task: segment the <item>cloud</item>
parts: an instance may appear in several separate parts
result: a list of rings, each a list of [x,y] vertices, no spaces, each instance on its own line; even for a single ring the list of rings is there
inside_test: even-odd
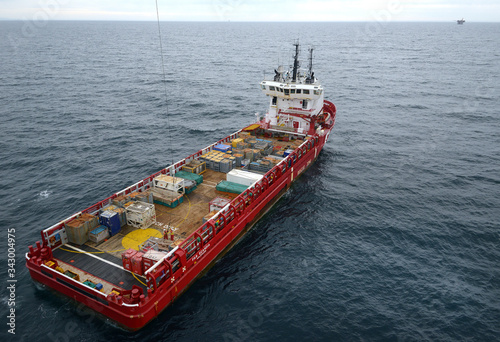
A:
[[[466,0],[422,0],[418,1],[408,0],[276,0],[192,0],[174,1],[158,0],[161,20],[170,21],[335,21],[362,21],[373,20],[378,12],[385,11],[392,6],[397,5],[404,9],[397,15],[392,16],[391,20],[402,21],[449,21],[464,16],[470,21],[499,21],[500,5],[497,0],[480,0],[473,2]],[[0,13],[3,18],[22,20],[29,20],[36,16],[47,15],[49,19],[64,20],[156,20],[156,12],[155,1],[119,0],[100,1],[94,0],[0,0]]]

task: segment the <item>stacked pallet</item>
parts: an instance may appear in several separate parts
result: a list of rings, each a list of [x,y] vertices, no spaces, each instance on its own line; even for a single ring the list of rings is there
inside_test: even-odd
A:
[[[138,202],[139,201],[152,204],[153,202],[153,195],[150,189],[139,192],[138,192],[135,198]]]
[[[113,204],[119,207],[123,207],[125,204],[126,203],[130,201],[130,199],[129,195],[120,195],[116,197],[112,200],[112,202]]]
[[[232,170],[236,165],[236,157],[229,153],[225,153],[217,150],[213,150],[201,156],[200,159],[206,163],[206,167],[210,169],[218,172],[222,172],[226,173]],[[223,145],[226,146],[228,145]]]
[[[206,163],[202,161],[196,160],[195,159],[190,161],[182,167],[182,171],[183,171],[200,175],[201,174],[206,171]]]
[[[254,162],[251,162],[248,167],[249,170],[258,172],[265,173],[271,169],[274,165],[268,160],[261,159]]]

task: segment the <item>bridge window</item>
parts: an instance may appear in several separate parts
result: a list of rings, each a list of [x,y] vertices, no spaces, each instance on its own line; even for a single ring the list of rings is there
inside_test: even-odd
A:
[[[284,93],[285,95],[289,95],[289,89],[284,89]]]
[[[275,91],[275,87],[273,86],[269,86],[269,90],[271,91]]]
[[[296,92],[297,94],[301,94],[301,89],[297,89]]]
[[[262,90],[266,90],[266,86],[265,85],[261,85]]]
[[[292,89],[290,90],[291,94],[295,94],[295,89]]]
[[[303,94],[309,94],[310,93],[308,89],[304,89],[303,92]]]

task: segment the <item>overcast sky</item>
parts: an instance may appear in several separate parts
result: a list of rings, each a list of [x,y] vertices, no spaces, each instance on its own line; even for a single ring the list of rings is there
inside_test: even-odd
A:
[[[158,0],[161,21],[361,21],[383,20],[388,21],[452,21],[464,17],[467,22],[500,22],[500,0],[494,0],[414,0],[291,0]],[[0,0],[0,19],[35,20],[156,20],[155,0]]]

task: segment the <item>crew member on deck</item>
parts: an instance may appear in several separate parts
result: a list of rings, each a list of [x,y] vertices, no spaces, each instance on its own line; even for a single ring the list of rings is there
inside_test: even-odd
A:
[[[174,235],[172,230],[170,227],[166,229],[163,229],[163,239],[168,241],[169,240],[174,241]]]

